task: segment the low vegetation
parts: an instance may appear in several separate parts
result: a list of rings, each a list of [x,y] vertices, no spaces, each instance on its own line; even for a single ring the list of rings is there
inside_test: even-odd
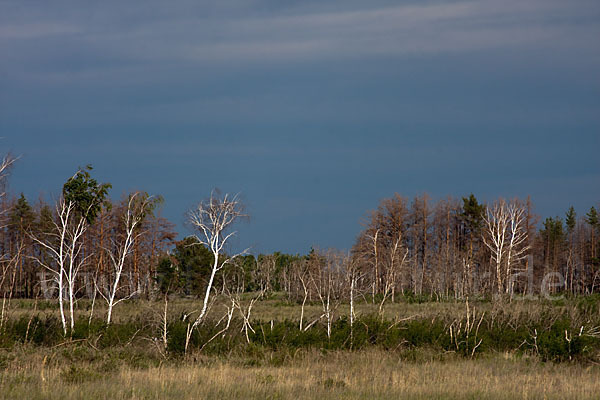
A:
[[[339,306],[329,336],[325,320],[319,317],[320,303],[306,306],[307,321],[317,321],[299,330],[300,305],[287,302],[284,297],[276,296],[258,302],[246,329],[242,316],[234,315],[227,330],[220,316],[226,310],[227,298],[220,298],[211,308],[210,317],[193,332],[189,352],[184,355],[187,323],[183,319],[199,301],[178,299],[169,304],[166,348],[163,341],[162,303],[137,300],[124,303],[118,318],[108,326],[103,316],[107,309],[98,307],[90,320],[91,303],[80,302],[73,331],[64,338],[57,305],[53,302],[15,301],[0,333],[0,383],[5,398],[324,398],[488,398],[593,398],[600,389],[600,347],[598,298],[592,297],[555,300],[515,300],[511,303],[477,302],[420,302],[410,297],[388,305],[382,314],[377,313],[377,305],[363,300],[357,304],[357,318],[350,327],[347,303]],[[247,305],[253,298],[249,295],[239,300]]]
[[[93,349],[74,345],[66,348],[33,353],[24,349],[17,350],[16,356],[20,357],[19,367],[6,369],[0,380],[5,398],[52,399],[118,399],[122,398],[151,399],[214,399],[233,398],[256,399],[313,399],[317,398],[374,399],[402,398],[407,399],[512,399],[516,398],[537,399],[593,399],[600,389],[598,367],[575,364],[539,363],[529,358],[517,358],[509,354],[496,354],[469,360],[447,353],[440,353],[429,350],[399,350],[391,352],[374,349],[358,352],[338,352],[302,351],[283,357],[278,353],[265,354],[260,360],[235,355],[219,358],[200,356],[190,361],[172,361],[158,362],[126,356],[120,351],[99,354]]]

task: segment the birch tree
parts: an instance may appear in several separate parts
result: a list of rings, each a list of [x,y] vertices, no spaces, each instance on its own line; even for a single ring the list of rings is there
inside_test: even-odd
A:
[[[310,276],[309,269],[307,264],[307,260],[297,260],[292,264],[293,266],[294,275],[300,283],[302,287],[302,298],[300,318],[299,325],[299,330],[302,331],[303,329],[304,317],[305,309],[305,305],[309,295],[309,283]]]
[[[0,254],[0,265],[1,271],[0,282],[0,289],[2,289],[5,281],[11,269],[16,272],[18,261],[21,255],[21,246],[19,246],[16,254],[11,257],[9,254],[4,254]],[[7,153],[3,158],[0,164],[0,201],[5,195],[4,189],[9,172],[16,159],[16,158]],[[3,324],[5,311],[6,295],[3,293],[2,309],[0,315],[0,330]],[[3,217],[8,210],[3,206],[0,210],[0,217]],[[5,228],[4,218],[2,218],[2,223],[0,223],[0,229]],[[12,295],[12,289],[9,296],[9,302]]]
[[[116,296],[121,288],[120,284],[126,259],[131,253],[135,242],[143,232],[139,232],[140,226],[148,212],[154,207],[156,198],[149,196],[146,193],[136,192],[129,196],[126,209],[122,221],[125,230],[121,243],[113,243],[113,249],[105,249],[109,257],[113,273],[108,275],[110,280],[106,292],[99,288],[98,291],[107,304],[107,324],[111,323],[113,308],[120,302],[129,298],[138,293],[137,290],[126,296],[117,299]]]
[[[503,289],[502,266],[504,261],[504,257],[506,253],[509,219],[506,209],[506,204],[504,200],[500,200],[493,205],[493,207],[488,207],[484,218],[485,228],[483,237],[484,243],[491,251],[491,257],[495,267],[498,294],[503,294]]]
[[[241,330],[245,335],[248,344],[250,342],[249,331],[256,333],[251,324],[250,320],[252,309],[256,302],[264,296],[265,290],[262,288],[249,299],[249,303],[242,300],[242,292],[238,290],[232,292],[227,289],[226,294],[230,301],[233,308],[237,309],[242,319],[242,326]],[[228,310],[229,320],[231,317]],[[225,326],[229,326],[229,322],[228,324]]]
[[[353,328],[356,317],[355,308],[355,298],[358,291],[358,282],[365,277],[365,272],[361,270],[361,266],[357,259],[349,254],[346,256],[345,267],[345,277],[349,294],[349,313],[350,335],[350,347],[353,348],[354,338]]]
[[[77,260],[82,246],[80,240],[85,230],[83,217],[75,225],[72,222],[75,205],[72,201],[68,202],[61,198],[56,205],[57,218],[53,221],[54,227],[53,231],[43,233],[44,237],[31,237],[34,241],[48,251],[50,258],[44,259],[34,257],[38,264],[51,273],[52,279],[57,284],[59,308],[64,335],[67,336],[67,326],[64,307],[65,294],[68,294],[68,301],[70,313],[70,328],[74,326],[73,308],[74,288],[74,280],[81,266],[85,260]]]
[[[509,238],[507,250],[506,264],[506,269],[505,273],[508,280],[505,290],[507,294],[512,294],[514,289],[514,282],[511,278],[516,270],[517,264],[526,258],[530,247],[528,244],[528,233],[526,227],[526,209],[515,200],[508,205],[509,229]]]
[[[332,329],[332,325],[335,319],[335,313],[341,301],[344,282],[345,264],[347,260],[343,254],[331,249],[322,254],[318,253],[315,255],[320,264],[316,270],[310,269],[310,275],[311,281],[314,286],[315,292],[321,303],[323,313],[319,319],[325,317],[328,338],[331,338]]]
[[[379,274],[379,265],[378,242],[378,238],[380,230],[381,229],[377,229],[374,235],[368,235],[372,242],[373,248],[373,256],[374,258],[373,263],[374,267],[372,293],[372,298],[373,304],[375,301],[375,297],[378,292]]]
[[[4,197],[5,193],[4,189],[9,172],[14,163],[16,162],[17,158],[7,153],[2,159],[0,163],[0,198]],[[2,214],[7,210],[0,210],[0,213]]]
[[[78,170],[63,186],[63,194],[56,204],[56,218],[53,222],[54,228],[52,232],[44,232],[42,237],[31,236],[35,242],[48,251],[49,260],[33,257],[40,265],[50,272],[58,287],[59,306],[64,335],[68,334],[64,308],[65,291],[68,303],[71,333],[74,327],[74,304],[76,300],[76,281],[80,271],[92,254],[83,255],[83,236],[87,228],[96,218],[106,200],[105,200],[110,184],[100,184],[90,176],[89,172],[92,168],[89,164],[86,168]]]
[[[527,240],[527,231],[525,228],[525,210],[516,200],[509,203],[501,199],[488,208],[484,218],[485,228],[483,237],[484,243],[491,252],[491,257],[495,267],[498,294],[509,293],[512,289],[510,282],[510,278],[513,273],[516,263],[524,259],[529,248],[526,244]]]
[[[225,256],[224,249],[229,239],[235,235],[237,231],[229,231],[233,224],[241,218],[246,217],[242,203],[237,195],[233,196],[226,194],[221,197],[217,191],[213,191],[208,199],[200,203],[188,213],[188,221],[196,232],[195,237],[199,245],[205,246],[213,253],[213,262],[209,279],[204,291],[204,296],[201,310],[193,322],[189,321],[186,334],[185,353],[187,351],[193,330],[203,321],[207,313],[215,276],[224,266],[240,255],[245,254],[247,250],[232,256]]]
[[[379,305],[379,314],[383,319],[384,309],[384,305],[387,299],[391,296],[393,297],[398,274],[402,269],[407,258],[409,251],[402,246],[402,237],[398,234],[393,246],[389,251],[387,263],[387,267],[385,271],[382,298]]]

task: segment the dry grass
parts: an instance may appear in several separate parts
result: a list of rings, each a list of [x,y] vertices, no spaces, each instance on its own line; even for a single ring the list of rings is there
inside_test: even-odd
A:
[[[469,360],[429,353],[411,361],[401,354],[372,350],[358,353],[342,352],[323,354],[316,352],[304,353],[280,365],[247,366],[241,359],[187,361],[143,369],[116,366],[113,370],[95,373],[93,363],[81,364],[74,368],[59,364],[45,365],[40,354],[25,356],[32,358],[17,368],[9,368],[2,373],[0,380],[1,398],[56,399],[216,399],[232,398],[249,399],[387,399],[391,398],[414,399],[588,399],[597,398],[600,388],[600,369],[595,366],[586,367],[574,364],[540,363],[534,360],[516,359],[508,355],[496,355],[490,358]]]
[[[445,319],[461,318],[465,312],[465,301],[410,303],[402,301],[393,303],[388,301],[383,310],[384,317],[389,320],[416,318],[428,319],[441,317]],[[479,311],[488,313],[501,310],[508,315],[515,317],[525,314],[531,317],[539,316],[543,310],[549,310],[556,314],[566,312],[570,314],[577,313],[573,301],[554,302],[542,300],[516,300],[510,303],[498,303],[471,301],[471,305]],[[252,319],[267,321],[299,320],[300,315],[300,305],[280,299],[272,299],[258,301],[252,311]],[[159,301],[136,300],[121,303],[114,309],[113,322],[126,322],[141,315],[146,317],[153,314],[159,319],[164,305]],[[56,301],[40,301],[36,309],[34,300],[13,300],[7,312],[8,319],[34,314],[59,316]],[[169,301],[169,316],[178,316],[201,308],[201,302],[197,299],[177,299]],[[319,303],[306,304],[304,315],[305,322],[310,322],[322,315],[323,311]],[[379,305],[369,302],[361,301],[356,304],[356,315],[378,314]],[[79,300],[75,310],[76,318],[88,318],[91,310],[91,302],[87,300]],[[219,304],[229,304],[225,298],[217,300],[213,305],[212,312],[214,317],[220,318],[224,308]],[[106,314],[106,303],[97,301],[94,308],[94,317],[104,318]],[[349,304],[339,304],[334,311],[335,317],[347,316],[349,312]],[[600,307],[596,315],[585,315],[586,319],[600,319]]]
[[[324,353],[316,350],[287,350],[271,353],[264,348],[252,354],[252,347],[220,358],[196,355],[187,359],[163,358],[149,342],[101,350],[83,342],[62,344],[51,348],[20,345],[0,351],[0,398],[15,399],[213,399],[234,398],[253,399],[386,399],[391,398],[414,399],[594,399],[600,392],[600,367],[591,363],[544,363],[533,357],[491,352],[474,359],[424,348],[405,348],[389,353],[377,347],[357,352],[344,351]],[[544,310],[556,314],[563,312],[582,318],[597,320],[597,310],[581,316],[572,302],[556,303],[528,301],[516,301],[510,304],[472,303],[479,311],[505,313],[512,319],[524,314],[542,319]],[[387,319],[422,318],[455,318],[464,315],[465,303],[451,302],[416,304],[402,302],[386,305],[385,314]],[[300,306],[275,299],[257,302],[252,317],[266,321],[297,320],[300,314]],[[133,318],[160,313],[161,304],[145,301],[122,302],[115,311],[116,321],[128,321]],[[170,303],[170,316],[174,318],[197,307],[198,300],[178,299]],[[33,314],[33,302],[16,300],[10,310],[10,318]],[[359,315],[377,312],[377,305],[362,303],[357,307]],[[320,306],[308,305],[305,314],[308,321],[321,313]],[[56,314],[57,310],[47,303],[35,311],[41,314]],[[89,304],[79,301],[78,315],[89,317]],[[349,308],[342,304],[337,311],[338,316],[346,314]],[[103,316],[104,307],[97,304],[95,316]],[[221,312],[217,303],[213,308],[214,315]]]

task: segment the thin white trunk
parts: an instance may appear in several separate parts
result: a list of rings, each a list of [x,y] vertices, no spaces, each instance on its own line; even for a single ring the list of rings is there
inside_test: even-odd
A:
[[[206,313],[209,301],[210,294],[216,273],[218,270],[218,258],[219,254],[215,252],[214,255],[214,261],[213,266],[208,284],[206,290],[203,302],[203,306],[201,311],[198,317],[198,321],[202,319]]]
[[[298,276],[303,286],[304,296],[302,303],[301,310],[300,320],[299,325],[299,330],[302,331],[303,327],[304,312],[305,306],[306,301],[308,297],[308,289],[305,281],[302,276]]]
[[[163,347],[166,352],[168,345],[167,337],[168,333],[168,293],[165,293],[164,307],[163,314],[162,339],[163,343]]]
[[[140,287],[137,288],[126,297],[116,300],[117,295],[126,259],[131,252],[136,239],[142,234],[134,235],[135,230],[141,223],[153,196],[142,195],[138,191],[130,195],[125,216],[125,241],[119,245],[116,256],[112,251],[107,250],[113,266],[114,272],[114,281],[110,284],[107,296],[101,293],[102,297],[106,300],[108,308],[107,313],[107,324],[111,324],[113,310],[116,305],[121,301],[131,297],[141,291]],[[136,198],[141,195],[141,202],[136,206]]]
[[[349,315],[350,323],[350,343],[351,349],[353,346],[353,336],[354,314],[354,294],[355,278],[353,273],[351,277],[350,294],[350,317]]]
[[[212,288],[216,273],[227,263],[244,252],[233,256],[219,263],[219,257],[228,239],[233,236],[236,232],[225,234],[226,229],[239,218],[245,216],[243,213],[243,206],[236,196],[230,198],[227,194],[222,198],[218,197],[214,191],[208,200],[199,203],[197,207],[189,212],[189,221],[203,237],[195,236],[199,244],[209,247],[212,252],[214,257],[214,261],[209,281],[206,288],[202,308],[199,314],[193,323],[188,323],[186,335],[185,350],[186,354],[193,331],[203,320],[207,312]]]

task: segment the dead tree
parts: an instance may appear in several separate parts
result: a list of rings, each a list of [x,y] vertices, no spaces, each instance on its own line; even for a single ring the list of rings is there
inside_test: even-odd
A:
[[[328,338],[331,338],[332,327],[335,317],[335,313],[341,301],[341,294],[344,282],[343,270],[344,268],[343,263],[345,259],[343,256],[333,250],[329,250],[323,255],[317,255],[318,259],[323,261],[315,271],[311,270],[310,275],[316,293],[321,303],[323,313],[320,318],[325,318]]]
[[[50,260],[33,257],[37,262],[47,270],[51,272],[59,290],[59,305],[64,334],[67,334],[63,305],[63,290],[66,290],[69,309],[71,333],[74,326],[74,304],[76,300],[76,281],[80,271],[92,255],[91,253],[84,254],[83,237],[89,225],[93,222],[103,206],[110,184],[98,184],[96,180],[92,179],[89,172],[92,168],[89,164],[86,168],[78,170],[63,186],[63,194],[56,205],[56,218],[53,222],[54,228],[52,232],[45,232],[41,238],[31,236],[34,241],[49,252]]]
[[[364,279],[365,272],[361,270],[361,265],[358,259],[348,254],[345,260],[345,277],[349,294],[349,313],[350,335],[350,346],[353,347],[354,338],[353,331],[354,323],[356,318],[355,309],[355,298],[359,291],[360,290],[358,286],[360,280]]]
[[[527,241],[527,232],[525,228],[525,210],[515,201],[507,204],[505,200],[501,199],[492,206],[487,208],[487,211],[484,217],[485,228],[483,234],[483,238],[484,244],[488,247],[491,252],[491,257],[495,267],[498,294],[508,293],[512,290],[511,277],[516,263],[524,258],[529,247],[526,245]]]
[[[235,235],[236,231],[228,232],[232,225],[241,218],[246,217],[243,206],[237,195],[233,196],[226,194],[222,197],[214,190],[209,199],[201,202],[188,213],[188,221],[197,232],[195,236],[199,245],[203,245],[209,248],[213,255],[213,263],[209,279],[206,286],[201,310],[193,322],[189,321],[186,334],[185,351],[186,353],[193,330],[202,322],[206,315],[216,273],[235,258],[247,252],[245,251],[228,257],[224,255],[224,248],[228,240]]]
[[[300,318],[299,325],[299,330],[302,331],[304,322],[305,305],[309,295],[310,287],[309,289],[310,279],[310,275],[308,266],[306,260],[299,260],[292,263],[294,276],[299,281],[302,288],[302,298]]]
[[[242,326],[241,331],[244,332],[247,342],[250,343],[249,331],[255,332],[255,331],[251,324],[250,320],[252,309],[256,302],[263,297],[265,292],[262,288],[259,292],[255,293],[251,299],[246,303],[242,300],[241,291],[232,292],[228,292],[228,296],[231,302],[233,308],[237,309],[242,319]]]
[[[491,250],[491,257],[495,267],[496,279],[498,294],[502,294],[504,289],[503,282],[503,269],[504,257],[506,253],[509,219],[506,209],[506,204],[503,199],[493,205],[493,207],[488,207],[484,217],[485,227],[483,238],[484,244]]]
[[[380,230],[381,229],[377,229],[373,235],[367,235],[372,240],[373,248],[373,263],[374,267],[373,276],[372,298],[373,304],[375,301],[375,297],[379,290],[378,286],[379,280],[379,265],[378,242],[378,238]]]
[[[153,198],[144,193],[136,192],[129,196],[127,208],[123,217],[123,222],[125,230],[124,237],[120,243],[113,242],[113,249],[105,249],[111,262],[112,272],[109,276],[110,281],[105,294],[101,288],[96,287],[101,296],[107,303],[107,324],[111,323],[112,314],[114,306],[120,302],[129,298],[138,293],[137,290],[124,297],[117,299],[116,296],[121,288],[120,284],[126,259],[131,252],[135,242],[142,233],[136,232],[139,228],[145,216],[152,204]]]
[[[3,189],[4,189],[7,178],[10,170],[14,163],[16,162],[17,158],[7,153],[2,159],[0,163],[0,198],[4,197],[5,193]],[[5,210],[0,210],[0,215],[7,211]]]
[[[0,289],[2,289],[5,281],[9,274],[11,269],[13,270],[13,282],[19,260],[21,256],[21,251],[22,245],[18,245],[18,251],[12,257],[7,254],[1,254],[1,259],[0,263],[2,275],[0,277]],[[9,172],[10,169],[16,160],[16,158],[7,153],[3,158],[0,164],[0,200],[5,194],[4,189]],[[6,293],[3,294],[2,308],[0,316],[0,330],[2,329],[6,308]],[[0,218],[8,211],[3,206],[0,210]],[[11,285],[8,301],[10,302],[12,295],[12,287],[15,285]],[[5,224],[0,224],[0,228],[5,228]]]
[[[70,319],[70,329],[74,328],[74,321],[75,281],[81,268],[89,257],[81,257],[81,252],[83,247],[82,238],[87,226],[83,217],[75,218],[75,203],[61,198],[57,203],[56,208],[57,218],[53,221],[54,227],[53,232],[44,232],[44,238],[31,236],[36,243],[48,251],[51,259],[43,259],[33,256],[35,261],[52,274],[52,278],[57,285],[59,306],[64,335],[68,334],[64,308],[65,291],[68,302]]]
[[[388,259],[388,264],[384,276],[382,299],[379,306],[379,313],[382,318],[383,314],[384,305],[387,299],[392,296],[395,289],[396,282],[399,271],[401,270],[407,258],[409,251],[402,246],[402,237],[398,235],[392,247],[389,252]]]

